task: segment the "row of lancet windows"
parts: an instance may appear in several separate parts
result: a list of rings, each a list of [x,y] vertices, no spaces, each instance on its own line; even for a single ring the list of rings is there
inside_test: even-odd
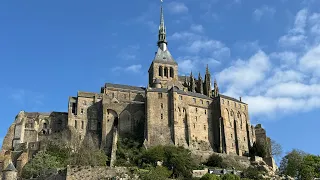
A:
[[[171,66],[170,68],[166,67],[163,68],[163,66],[160,66],[159,69],[159,76],[164,77],[169,77],[173,78],[174,76],[174,70]]]

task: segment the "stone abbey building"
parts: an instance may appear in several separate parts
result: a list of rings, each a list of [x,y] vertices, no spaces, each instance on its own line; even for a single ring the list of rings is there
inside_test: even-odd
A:
[[[106,83],[101,88],[100,92],[78,92],[76,97],[69,97],[68,112],[36,113],[20,112],[10,128],[4,140],[2,149],[3,157],[11,157],[12,162],[0,158],[0,172],[8,167],[13,168],[13,164],[18,172],[39,148],[39,142],[42,138],[62,131],[67,128],[77,133],[79,140],[83,140],[87,133],[98,134],[100,147],[108,154],[113,156],[116,146],[117,137],[129,135],[140,135],[144,137],[144,145],[148,147],[159,145],[169,145],[182,146],[193,151],[201,151],[214,152],[244,156],[249,153],[249,148],[258,138],[265,141],[270,141],[261,126],[253,127],[250,122],[247,104],[241,100],[226,96],[220,93],[217,83],[214,79],[212,90],[212,78],[208,66],[203,79],[200,73],[197,78],[192,74],[188,76],[179,76],[178,65],[169,51],[167,46],[166,31],[162,6],[157,44],[158,48],[149,68],[149,79],[146,87],[139,87]]]

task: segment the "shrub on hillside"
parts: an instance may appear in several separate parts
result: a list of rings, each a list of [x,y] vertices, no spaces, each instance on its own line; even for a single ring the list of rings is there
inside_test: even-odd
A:
[[[145,149],[142,146],[142,142],[133,138],[121,138],[118,140],[116,156],[117,155],[116,165],[121,166],[134,166],[138,164],[141,156]]]
[[[221,180],[221,178],[220,177],[213,174],[210,174],[208,173],[206,174],[199,179],[202,180]]]
[[[158,166],[154,168],[149,169],[151,170],[149,171],[141,171],[140,174],[140,178],[143,180],[161,180],[166,179],[170,177],[172,173],[173,172],[169,170],[165,167]]]
[[[227,164],[224,162],[222,157],[216,154],[212,154],[208,159],[206,163],[204,164],[210,167],[216,167],[223,168],[227,168]]]
[[[261,172],[256,169],[252,167],[250,167],[246,169],[243,173],[244,177],[254,180],[260,180],[261,178]]]
[[[227,175],[223,175],[221,179],[224,180],[240,180],[240,177],[236,175],[230,174],[225,174]]]
[[[62,168],[64,166],[62,165],[61,165],[58,158],[54,156],[51,155],[45,151],[39,151],[32,160],[27,163],[24,167],[22,171],[22,177],[25,178],[29,179],[32,178],[43,178],[49,175],[58,168]]]
[[[145,152],[144,153],[141,158],[141,164],[149,164],[154,165],[158,161],[162,161],[164,166],[166,166],[168,169],[173,171],[173,177],[180,177],[191,178],[192,174],[192,170],[196,168],[197,167],[194,161],[191,156],[191,152],[188,150],[182,147],[168,146],[157,146],[150,149]]]

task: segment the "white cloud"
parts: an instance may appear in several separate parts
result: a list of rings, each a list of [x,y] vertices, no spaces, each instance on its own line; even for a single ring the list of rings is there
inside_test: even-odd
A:
[[[168,40],[177,40],[192,41],[198,40],[202,38],[201,35],[198,35],[194,33],[190,32],[175,32],[174,34],[168,37]]]
[[[224,44],[219,41],[215,40],[208,40],[202,39],[204,40],[196,40],[188,43],[185,47],[181,47],[178,49],[183,50],[184,50],[191,53],[207,52],[211,52],[217,55],[226,54],[230,55],[230,49],[224,45]]]
[[[204,30],[203,26],[201,25],[192,24],[190,28],[191,30],[198,33],[202,33]]]
[[[272,58],[279,59],[280,61],[281,68],[282,67],[288,67],[295,66],[297,63],[298,54],[294,52],[290,51],[285,51],[283,52],[273,53],[269,56]]]
[[[306,9],[301,9],[296,15],[294,24],[293,28],[289,30],[287,34],[282,36],[279,40],[279,44],[284,47],[305,47],[306,45],[307,36],[305,35],[305,31],[307,20],[308,10]]]
[[[123,49],[119,52],[117,57],[118,57],[125,60],[133,60],[137,58],[138,50],[139,52],[140,46],[138,45],[131,45]]]
[[[209,56],[216,59],[220,61],[220,60],[225,59],[229,57],[231,52],[229,48],[224,44],[221,42],[217,40],[209,39],[208,37],[191,32],[184,31],[186,32],[176,32],[172,35],[167,38],[170,40],[182,41],[183,43],[184,44],[177,48],[187,54],[198,55],[200,54],[204,56]]]
[[[209,57],[191,56],[187,56],[185,57],[180,57],[177,59],[179,66],[179,72],[183,74],[188,74],[192,71],[197,72],[204,71],[205,68],[208,63],[209,66],[213,66],[216,67],[220,65],[221,63],[221,62],[213,58]]]
[[[312,14],[309,18],[309,22],[311,27],[310,28],[310,32],[316,35],[320,35],[320,13],[316,13]]]
[[[299,64],[302,70],[307,73],[312,73],[316,76],[320,77],[320,44],[312,48],[305,54],[303,56],[300,60],[300,64]]]
[[[304,34],[305,32],[306,25],[307,21],[308,11],[307,9],[303,9],[301,10],[300,10],[297,14],[295,18],[294,27],[294,28],[290,30],[293,33],[299,33]]]
[[[265,5],[260,8],[256,9],[255,10],[253,13],[253,16],[256,21],[260,21],[263,16],[267,16],[271,17],[275,14],[276,10],[272,7],[270,7]]]
[[[228,87],[227,94],[232,95],[241,94],[246,90],[251,88],[257,84],[259,82],[260,82],[265,79],[266,73],[271,68],[271,64],[269,60],[269,58],[263,51],[259,51],[248,60],[249,61],[239,60],[235,61],[233,65],[227,68],[220,72],[217,76],[218,81]]]
[[[249,104],[249,109],[250,113],[256,116],[261,115],[268,115],[266,116],[274,115],[278,113],[291,113],[295,112],[308,111],[315,108],[319,108],[320,106],[320,98],[318,97],[312,97],[304,99],[296,99],[288,97],[281,97],[275,98],[263,96],[250,96],[248,97],[243,97],[243,100]]]
[[[266,96],[273,97],[287,97],[298,98],[320,96],[320,85],[318,84],[314,84],[310,85],[294,82],[287,82],[289,83],[285,83],[277,84],[274,86],[268,89],[266,93]]]
[[[133,64],[135,65],[131,65],[126,67],[118,67],[120,66],[112,68],[112,71],[115,72],[127,72],[140,73],[141,71],[142,65],[138,64]]]
[[[124,70],[135,72],[136,73],[141,71],[142,65],[138,64],[139,65],[133,65],[129,66]]]
[[[188,12],[188,8],[184,3],[178,2],[170,2],[167,6],[167,7],[170,12],[175,14],[186,13]]]

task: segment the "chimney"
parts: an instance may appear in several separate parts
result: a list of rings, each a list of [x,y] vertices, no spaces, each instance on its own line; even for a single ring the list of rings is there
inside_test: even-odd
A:
[[[240,102],[242,102],[242,98],[241,97],[239,98]]]

